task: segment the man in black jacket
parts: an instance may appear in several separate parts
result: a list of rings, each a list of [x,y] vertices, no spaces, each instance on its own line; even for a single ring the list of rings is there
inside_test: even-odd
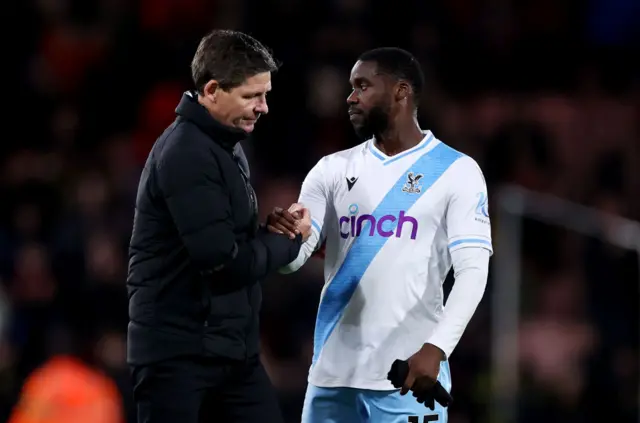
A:
[[[137,196],[127,284],[129,297],[128,359],[132,372],[139,423],[256,422],[266,423],[282,421],[274,391],[259,359],[259,311],[261,303],[260,279],[295,259],[302,243],[310,233],[310,216],[306,211],[294,237],[271,233],[258,223],[256,197],[249,181],[249,169],[239,141],[248,137],[260,115],[268,112],[266,94],[271,88],[271,75],[278,67],[268,50],[252,37],[236,31],[214,31],[202,39],[192,63],[192,76],[197,90],[185,93],[176,109],[177,117],[154,144],[141,175]]]

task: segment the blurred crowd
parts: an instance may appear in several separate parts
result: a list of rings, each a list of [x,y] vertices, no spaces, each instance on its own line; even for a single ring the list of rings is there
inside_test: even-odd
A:
[[[321,156],[357,144],[345,112],[349,71],[360,52],[378,46],[403,46],[421,59],[428,79],[420,121],[446,143],[476,159],[483,166],[491,197],[507,182],[640,221],[640,23],[640,3],[633,0],[554,1],[550,0],[261,0],[28,0],[2,5],[8,21],[15,23],[8,37],[5,138],[0,147],[3,207],[0,228],[0,421],[5,421],[14,408],[26,378],[51,358],[82,347],[86,359],[115,382],[127,422],[134,423],[126,355],[127,300],[125,286],[127,254],[138,176],[151,144],[171,121],[182,91],[191,88],[189,64],[200,37],[212,28],[244,29],[271,47],[283,66],[274,79],[270,115],[262,119],[247,149],[263,218],[273,206],[287,206],[296,200],[302,178]],[[638,257],[632,253],[531,221],[526,221],[523,242],[524,287],[520,366],[523,376],[519,423],[630,422],[638,419]],[[298,422],[312,350],[312,334],[322,280],[322,263],[315,259],[296,275],[271,277],[264,283],[263,360],[278,390],[288,423]],[[487,294],[451,360],[455,403],[450,412],[450,423],[489,423],[487,409],[490,398],[490,308]]]

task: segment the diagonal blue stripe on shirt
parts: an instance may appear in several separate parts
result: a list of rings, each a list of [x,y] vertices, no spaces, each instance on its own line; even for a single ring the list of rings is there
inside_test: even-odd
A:
[[[320,301],[316,322],[314,338],[314,349],[313,364],[317,361],[321,351],[345,310],[361,279],[373,260],[389,238],[382,237],[376,232],[374,236],[361,236],[356,238],[347,254],[343,263],[333,279],[327,287]],[[423,155],[406,170],[385,196],[372,214],[376,220],[387,214],[398,216],[400,211],[407,211],[443,174],[462,154],[442,143],[440,143]],[[407,180],[407,173],[410,171],[423,174],[420,193],[409,194],[401,191]],[[395,222],[393,227],[388,229],[395,229]]]

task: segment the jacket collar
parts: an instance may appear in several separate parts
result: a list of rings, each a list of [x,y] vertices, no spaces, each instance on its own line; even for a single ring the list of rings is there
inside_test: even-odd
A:
[[[197,93],[193,91],[188,91],[183,94],[180,102],[176,108],[175,111],[178,116],[190,121],[196,125],[216,142],[226,149],[232,151],[238,142],[248,138],[249,134],[243,130],[236,128],[230,127],[221,123],[212,117],[205,107],[200,104],[197,99]]]

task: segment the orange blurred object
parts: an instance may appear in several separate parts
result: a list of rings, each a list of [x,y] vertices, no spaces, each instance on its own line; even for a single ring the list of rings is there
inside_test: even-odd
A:
[[[53,358],[31,374],[27,379],[23,388],[20,399],[8,423],[124,423],[124,413],[120,395],[116,386],[112,380],[78,360],[68,356],[59,356]]]

